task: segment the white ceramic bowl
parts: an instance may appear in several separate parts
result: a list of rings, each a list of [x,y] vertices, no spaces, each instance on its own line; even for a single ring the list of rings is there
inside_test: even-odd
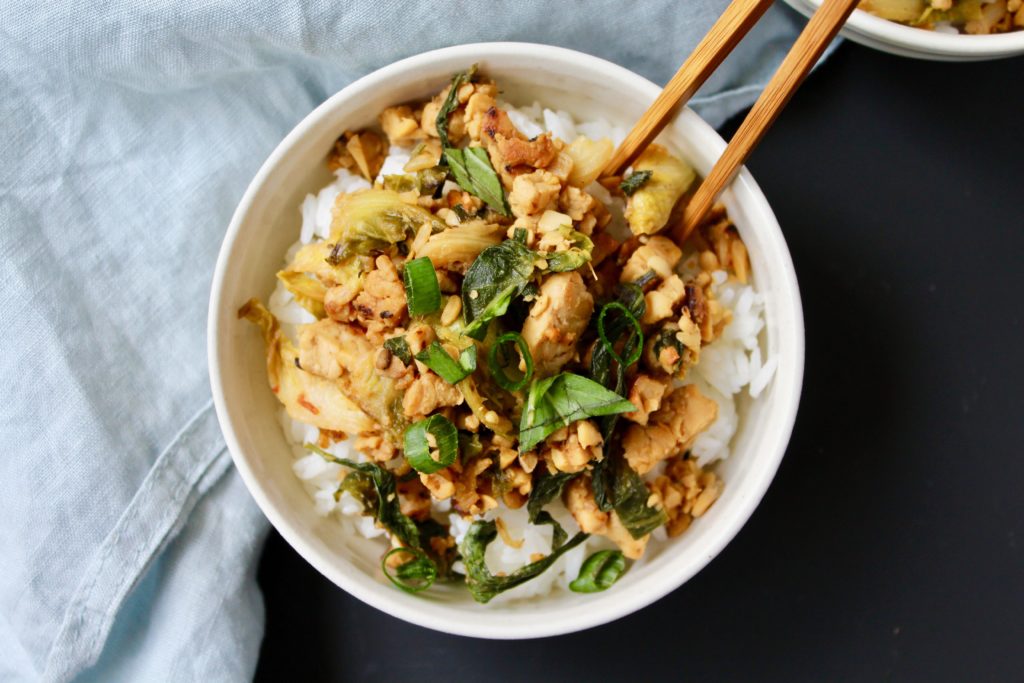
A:
[[[741,422],[732,457],[718,467],[726,482],[721,499],[682,536],[658,547],[609,591],[585,596],[567,592],[534,601],[486,606],[475,604],[463,586],[437,586],[418,596],[407,595],[388,584],[379,571],[380,545],[342,533],[335,520],[316,515],[312,501],[291,470],[292,456],[277,418],[278,402],[267,387],[263,344],[254,328],[236,318],[237,308],[253,295],[268,299],[286,248],[297,239],[300,224],[299,203],[307,192],[317,190],[331,180],[323,161],[340,132],[373,124],[383,107],[434,95],[453,74],[475,63],[501,84],[507,98],[517,104],[539,101],[571,112],[581,119],[604,117],[627,125],[638,118],[660,90],[655,84],[614,64],[570,50],[532,44],[490,43],[447,48],[412,57],[369,74],[330,98],[299,123],[270,156],[251,183],[231,221],[217,263],[210,299],[208,349],[212,388],[218,417],[236,466],[257,503],[283,537],[320,572],[357,598],[400,619],[449,633],[490,638],[527,638],[567,633],[604,623],[639,609],[681,585],[714,557],[748,519],[772,480],[788,442],[797,409],[803,372],[804,334],[799,294],[792,262],[774,214],[748,171],[743,170],[723,198],[748,247],[757,286],[767,296],[765,344],[780,359],[777,374],[766,393],[741,405]],[[705,174],[724,149],[724,141],[694,113],[686,109],[662,139]]]
[[[880,18],[862,10],[855,10],[841,31],[841,35],[860,44],[900,56],[940,61],[978,61],[1010,57],[1024,54],[1024,31],[990,35],[962,35],[941,33],[907,26]],[[792,7],[808,17],[821,5],[822,0],[784,0]]]

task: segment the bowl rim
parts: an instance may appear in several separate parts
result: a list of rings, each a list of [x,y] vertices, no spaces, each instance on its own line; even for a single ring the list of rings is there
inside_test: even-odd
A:
[[[878,17],[860,9],[856,9],[849,18],[843,30],[844,35],[858,42],[860,38],[874,39],[894,48],[909,51],[899,53],[911,56],[952,59],[959,58],[972,60],[1005,58],[1024,53],[1024,30],[988,35],[950,34],[912,27]],[[823,0],[785,0],[790,6],[806,15],[815,11],[821,4]]]
[[[732,540],[753,513],[774,478],[789,443],[802,390],[805,340],[802,304],[794,266],[776,217],[749,171],[744,166],[733,182],[757,200],[749,206],[758,212],[758,231],[776,259],[784,289],[790,297],[788,322],[794,332],[790,357],[792,381],[787,393],[779,395],[781,420],[773,421],[776,437],[771,447],[761,449],[743,493],[734,501],[730,514],[717,520],[716,532],[702,546],[659,569],[629,594],[600,602],[600,609],[574,610],[572,614],[530,623],[504,615],[505,621],[480,618],[459,611],[460,619],[449,619],[443,606],[416,598],[360,576],[349,576],[317,548],[275,507],[242,448],[229,414],[218,350],[223,336],[221,310],[238,303],[223,299],[231,255],[256,197],[274,168],[310,130],[318,125],[342,102],[381,85],[396,76],[436,62],[455,61],[470,63],[496,58],[529,56],[559,61],[622,81],[627,81],[652,102],[662,88],[642,76],[606,60],[574,50],[535,43],[507,42],[482,42],[443,48],[414,55],[367,74],[328,98],[303,119],[279,143],[250,182],[231,219],[218,256],[211,287],[208,317],[207,351],[213,401],[229,452],[250,494],[281,536],[308,562],[331,581],[361,601],[391,615],[417,625],[457,635],[495,639],[522,639],[553,636],[579,631],[613,621],[650,604],[682,585],[711,561]],[[713,141],[714,153],[720,155],[726,145],[714,129],[688,108],[676,118]]]

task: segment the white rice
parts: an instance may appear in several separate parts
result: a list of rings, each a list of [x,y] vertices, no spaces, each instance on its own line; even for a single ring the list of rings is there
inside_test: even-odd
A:
[[[764,298],[751,286],[728,281],[724,270],[713,274],[715,295],[734,317],[720,338],[702,349],[700,360],[686,379],[719,404],[718,419],[693,442],[692,451],[701,467],[727,457],[738,425],[736,398],[745,388],[753,399],[769,384],[777,365],[774,357],[763,361],[759,337],[764,325]],[[363,516],[361,505],[346,492],[336,502],[334,496],[343,468],[303,449],[302,443],[318,441],[318,429],[291,419],[282,407],[280,417],[284,432],[293,449],[293,470],[311,496],[318,514],[334,516],[340,524],[369,539],[386,536],[371,517]],[[509,573],[530,562],[530,555],[551,552],[551,526],[528,524],[526,507],[514,511],[502,506],[485,514],[486,520],[501,517],[511,539],[524,541],[518,549],[507,544],[499,537],[488,547],[486,558],[490,571]],[[548,130],[569,143],[581,134],[593,139],[609,137],[617,146],[627,131],[602,120],[577,124],[569,113],[542,108],[539,104],[516,108],[502,102],[514,124],[529,138]],[[365,179],[341,169],[335,172],[336,180],[315,194],[308,194],[301,206],[302,224],[299,241],[288,250],[286,263],[302,245],[330,236],[331,208],[338,194],[371,187]],[[576,576],[585,557],[598,548],[613,547],[604,537],[591,536],[587,541],[566,554],[548,570],[536,578],[495,598],[491,604],[545,595],[556,589],[565,589]],[[295,325],[314,321],[313,316],[298,305],[279,281],[269,301],[269,310],[281,321],[284,332],[294,339]],[[434,502],[433,516],[449,525],[456,542],[460,542],[472,522],[451,511],[451,501]],[[596,182],[586,190],[612,208],[613,222],[608,230],[623,229],[622,203]],[[382,168],[381,175],[402,173],[411,149],[392,146]],[[570,535],[580,530],[565,507],[554,503],[548,507]],[[367,459],[344,441],[326,449],[336,455],[363,462]],[[652,533],[651,547],[668,540],[664,528]],[[696,271],[695,258],[685,261],[680,271]],[[384,552],[386,540],[379,541]]]

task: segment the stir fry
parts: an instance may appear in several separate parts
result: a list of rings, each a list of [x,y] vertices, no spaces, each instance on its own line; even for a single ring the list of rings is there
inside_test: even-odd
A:
[[[657,143],[649,146],[625,178],[599,178],[614,149],[609,139],[560,140],[549,132],[527,138],[498,103],[498,87],[473,68],[456,76],[430,101],[385,108],[378,130],[348,131],[338,140],[327,164],[362,175],[373,187],[340,194],[333,207],[330,237],[301,247],[277,278],[316,321],[297,326],[294,340],[264,305],[252,299],[238,312],[262,330],[270,385],[291,418],[319,428],[319,439],[305,447],[343,468],[336,495],[351,494],[391,539],[381,565],[390,581],[413,593],[441,579],[462,579],[481,603],[535,577],[593,534],[607,537],[617,547],[591,555],[570,587],[578,592],[605,590],[642,554],[656,528],[678,536],[713,504],[724,487],[719,477],[687,454],[694,439],[717,419],[718,405],[686,377],[731,320],[730,311],[715,299],[712,272],[721,271],[744,283],[751,273],[744,244],[720,206],[682,247],[668,236],[697,174]],[[551,550],[512,572],[492,573],[484,559],[486,548],[499,536],[511,545],[499,512],[525,508],[532,524],[552,527]],[[472,523],[459,540],[435,509],[441,500]],[[411,150],[402,174],[379,174],[391,145]],[[571,537],[551,511],[563,504],[580,529]],[[341,458],[327,450],[346,439],[362,457]],[[684,254],[698,265],[683,275]],[[622,229],[612,226],[616,205]]]
[[[1020,0],[862,0],[859,5],[861,9],[884,19],[924,29],[943,29],[962,33],[980,35],[1003,33],[1024,28],[1024,3]]]

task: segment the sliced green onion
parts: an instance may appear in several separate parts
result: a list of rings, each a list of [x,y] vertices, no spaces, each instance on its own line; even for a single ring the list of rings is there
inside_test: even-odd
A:
[[[383,344],[386,349],[401,360],[407,366],[412,362],[413,358],[410,348],[407,341],[403,335],[399,335],[388,339]]]
[[[637,361],[642,353],[643,341],[643,334],[639,323],[634,315],[622,304],[616,301],[604,305],[598,317],[597,327],[600,340],[606,350],[623,368],[627,367]],[[613,341],[609,340],[606,334],[604,320],[609,311],[614,309],[620,312],[633,329],[625,344],[624,349],[628,354],[624,360],[615,349]],[[636,343],[632,343],[635,337]]]
[[[476,348],[474,344],[462,350],[458,362],[452,358],[439,342],[434,340],[428,348],[416,354],[415,358],[427,366],[449,384],[454,384],[464,379],[476,369]]]
[[[615,583],[626,571],[626,561],[622,552],[617,550],[603,550],[593,554],[582,564],[578,577],[568,585],[571,591],[582,593],[591,593],[605,590]]]
[[[387,552],[382,558],[381,567],[384,574],[395,586],[409,593],[417,593],[430,587],[437,578],[437,567],[423,551],[417,548],[407,547],[396,547]],[[387,563],[388,559],[398,553],[406,553],[414,558],[402,564],[392,570]]]
[[[493,378],[500,387],[508,391],[517,391],[523,389],[531,380],[533,373],[533,360],[527,345],[520,334],[513,332],[509,332],[499,337],[490,348],[488,356],[488,365]],[[502,353],[506,361],[506,366],[511,366],[516,358],[514,354],[503,350],[503,345],[512,341],[519,350],[526,367],[524,374],[517,381],[509,378],[504,369],[498,362],[498,352]]]
[[[411,315],[426,315],[439,309],[441,304],[441,296],[436,273],[432,263],[428,257],[422,257],[406,262],[403,275],[406,293],[408,310]]]
[[[404,455],[409,465],[419,472],[427,474],[433,473],[453,464],[458,456],[458,433],[454,425],[442,415],[435,414],[414,424],[407,429],[404,436]],[[432,435],[435,446],[431,447],[430,440]]]

